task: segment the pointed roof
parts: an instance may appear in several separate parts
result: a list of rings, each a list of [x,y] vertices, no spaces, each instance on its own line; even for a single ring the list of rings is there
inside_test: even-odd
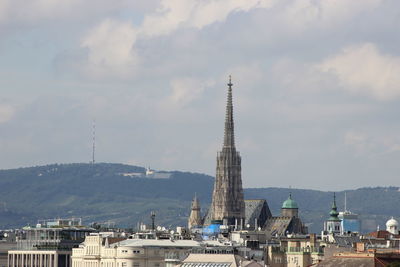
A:
[[[229,76],[228,90],[227,97],[226,113],[225,122],[224,139],[223,148],[230,148],[235,149],[234,132],[233,110],[232,91],[232,87],[233,85],[231,81],[231,76]]]
[[[192,201],[192,205],[191,209],[193,210],[197,209],[200,210],[200,203],[197,197],[197,196],[196,192],[195,195]]]
[[[334,192],[334,197],[331,210],[329,214],[330,214],[330,216],[328,220],[331,221],[340,221],[339,217],[338,219],[339,212],[337,211],[336,200],[336,196]]]

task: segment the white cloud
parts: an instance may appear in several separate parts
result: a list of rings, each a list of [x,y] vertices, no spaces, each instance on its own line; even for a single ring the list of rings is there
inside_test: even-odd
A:
[[[197,99],[201,97],[206,88],[214,84],[212,81],[203,81],[193,78],[179,78],[171,81],[171,85],[172,91],[168,99],[169,104],[175,107],[183,107],[189,104]]]
[[[393,56],[381,53],[374,44],[369,43],[365,43],[360,45],[356,45],[345,48],[342,52],[327,59],[316,67],[323,72],[331,73],[336,76],[343,88],[353,93],[358,93],[371,96],[381,100],[389,100],[400,96],[400,57]]]
[[[345,133],[344,138],[344,144],[352,148],[357,156],[367,157],[374,156],[378,156],[390,153],[396,153],[400,151],[400,141],[398,137],[397,133],[380,132],[376,133],[367,133],[360,131],[356,131],[352,130]]]
[[[132,64],[136,64],[139,58],[134,48],[136,41],[141,38],[147,39],[159,36],[167,35],[180,28],[194,27],[200,29],[208,25],[218,22],[224,21],[230,13],[242,11],[245,12],[255,8],[268,7],[271,1],[267,0],[212,0],[208,1],[196,0],[163,0],[159,8],[154,12],[144,17],[143,23],[139,26],[134,28],[130,22],[107,19],[91,30],[83,39],[81,43],[82,47],[87,48],[89,52],[87,66],[91,73],[103,75],[112,71],[119,75],[126,76],[123,70],[130,69]]]
[[[180,27],[194,27],[200,29],[213,23],[225,21],[229,14],[242,11],[245,12],[255,8],[261,8],[269,7],[273,1],[267,0],[210,0],[206,1],[202,0],[163,0],[161,3],[161,7],[155,13],[150,15],[145,18],[142,29],[143,34],[149,36],[155,36],[168,34]]]
[[[351,131],[349,132],[347,132],[344,137],[344,143],[347,145],[352,146],[359,152],[364,152],[372,145],[370,144],[369,143],[368,138],[365,134],[357,132]]]
[[[312,26],[321,27],[330,27],[339,24],[345,23],[355,16],[363,12],[376,8],[383,0],[354,0],[350,1],[346,0],[295,0],[293,1],[289,1],[290,4],[286,6],[284,13],[282,14],[285,21],[289,24],[292,29],[299,30],[304,30],[308,27]]]
[[[123,22],[107,19],[89,33],[81,42],[81,46],[88,49],[88,54],[86,70],[93,75],[109,75],[115,73],[125,76],[131,72],[134,65],[137,64],[137,56],[133,50],[133,46],[136,40],[136,31],[131,24],[127,22]]]
[[[0,104],[0,123],[4,123],[10,120],[13,116],[15,112],[15,110],[12,106],[5,104]]]

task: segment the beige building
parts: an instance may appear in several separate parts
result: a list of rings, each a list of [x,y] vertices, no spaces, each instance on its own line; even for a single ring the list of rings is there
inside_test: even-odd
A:
[[[98,234],[92,234],[86,237],[85,242],[82,243],[79,248],[74,248],[72,252],[72,267],[166,267],[173,266],[182,260],[187,257],[190,249],[200,247],[201,242],[190,240],[151,239],[127,239],[123,241],[107,237],[102,236]]]
[[[71,267],[70,264],[71,251],[44,250],[43,251],[33,250],[15,250],[9,251],[8,258],[8,266],[11,267],[28,267],[26,266],[33,267],[39,266],[48,267]]]
[[[280,246],[269,246],[267,247],[265,259],[266,259],[266,266],[271,267],[303,267],[312,265],[318,263],[323,260],[323,248],[319,246],[319,242],[317,242],[315,234],[312,234],[308,237],[303,238],[299,237],[293,237],[285,238],[281,240]]]

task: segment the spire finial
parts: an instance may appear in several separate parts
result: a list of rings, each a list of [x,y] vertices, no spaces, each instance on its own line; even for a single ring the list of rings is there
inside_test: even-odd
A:
[[[229,83],[227,85],[230,87],[234,86],[233,85],[231,79],[231,75],[229,75]]]
[[[335,210],[337,209],[336,202],[336,193],[334,192],[333,198],[332,209],[336,209]]]

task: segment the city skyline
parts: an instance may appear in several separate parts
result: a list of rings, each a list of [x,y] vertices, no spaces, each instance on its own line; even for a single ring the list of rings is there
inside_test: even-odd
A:
[[[400,92],[400,60],[398,18],[399,2],[386,0],[346,1],[317,1],[306,0],[284,1],[255,0],[239,1],[170,1],[160,0],[111,3],[107,1],[35,1],[7,1],[0,3],[0,87],[2,93],[0,99],[0,169],[56,163],[87,162],[92,161],[92,121],[96,119],[96,162],[119,162],[165,170],[181,170],[205,173],[215,177],[215,161],[222,139],[226,79],[231,74],[235,87],[235,105],[236,143],[242,157],[242,178],[244,187],[288,187],[330,190],[352,189],[367,186],[399,186],[397,177],[400,170],[400,123],[397,117]]]

